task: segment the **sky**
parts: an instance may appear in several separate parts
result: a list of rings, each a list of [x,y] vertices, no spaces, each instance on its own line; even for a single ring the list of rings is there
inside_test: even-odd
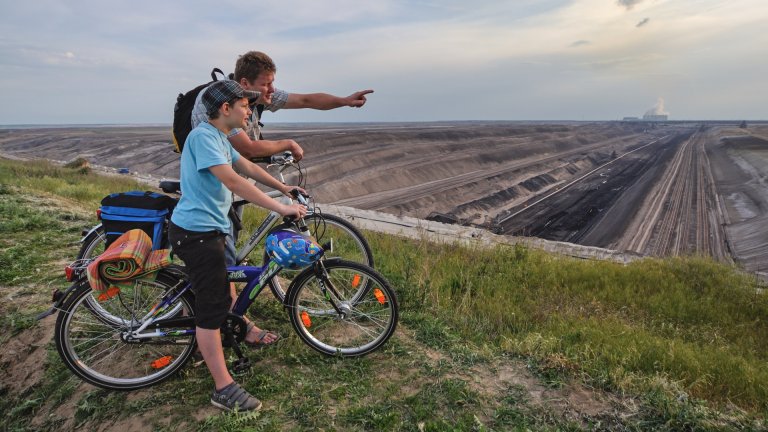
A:
[[[295,93],[324,92],[344,96],[363,89],[374,89],[363,109],[343,108],[330,111],[286,110],[265,114],[265,122],[380,122],[484,120],[613,120],[654,112],[668,114],[670,119],[768,119],[768,4],[763,0],[437,0],[352,0],[208,1],[0,0],[0,124],[171,124],[175,96],[209,80],[213,66],[232,73],[237,57],[251,49],[268,53],[277,65],[276,87]]]

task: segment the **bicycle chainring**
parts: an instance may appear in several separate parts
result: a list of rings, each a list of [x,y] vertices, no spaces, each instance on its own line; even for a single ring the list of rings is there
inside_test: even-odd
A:
[[[222,337],[222,343],[223,347],[229,347],[231,346],[228,335],[231,333],[236,343],[242,343],[247,334],[247,325],[243,317],[231,313],[230,312],[221,327]]]

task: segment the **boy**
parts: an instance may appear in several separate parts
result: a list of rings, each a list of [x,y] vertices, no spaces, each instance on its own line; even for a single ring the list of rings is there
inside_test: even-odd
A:
[[[221,409],[259,410],[262,403],[236,383],[228,372],[221,342],[220,327],[230,310],[231,298],[227,281],[224,247],[226,234],[231,226],[227,216],[233,193],[256,204],[286,216],[304,217],[306,208],[298,204],[286,205],[273,200],[233,170],[233,164],[243,175],[258,176],[257,167],[234,151],[226,136],[235,128],[244,128],[251,113],[249,99],[256,100],[260,93],[244,90],[237,82],[228,80],[214,83],[207,90],[202,100],[209,120],[193,130],[187,138],[181,160],[181,180],[182,196],[172,215],[169,236],[174,251],[185,263],[196,298],[196,337],[202,355],[214,381],[215,387],[210,402]]]

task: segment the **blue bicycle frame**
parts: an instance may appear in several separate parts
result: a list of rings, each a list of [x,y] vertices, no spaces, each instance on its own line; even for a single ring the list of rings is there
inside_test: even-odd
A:
[[[232,266],[227,268],[228,282],[245,282],[246,286],[239,295],[232,312],[236,315],[243,316],[255,299],[267,284],[282,268],[271,259],[263,266]],[[187,324],[194,321],[192,317],[184,317],[159,320],[156,319],[181,297],[187,290],[191,289],[191,284],[187,283],[186,286],[173,295],[166,296],[156,305],[139,321],[144,324],[129,333],[132,338],[151,338],[169,336],[178,336],[195,334],[195,328],[188,329],[164,331],[158,328],[150,332],[144,332],[147,328],[162,323],[165,327],[172,323]]]

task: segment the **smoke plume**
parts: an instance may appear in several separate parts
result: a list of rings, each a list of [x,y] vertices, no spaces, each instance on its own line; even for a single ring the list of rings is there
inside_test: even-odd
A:
[[[669,115],[669,113],[665,110],[664,103],[664,99],[661,97],[659,97],[654,107],[646,111],[645,115]]]

